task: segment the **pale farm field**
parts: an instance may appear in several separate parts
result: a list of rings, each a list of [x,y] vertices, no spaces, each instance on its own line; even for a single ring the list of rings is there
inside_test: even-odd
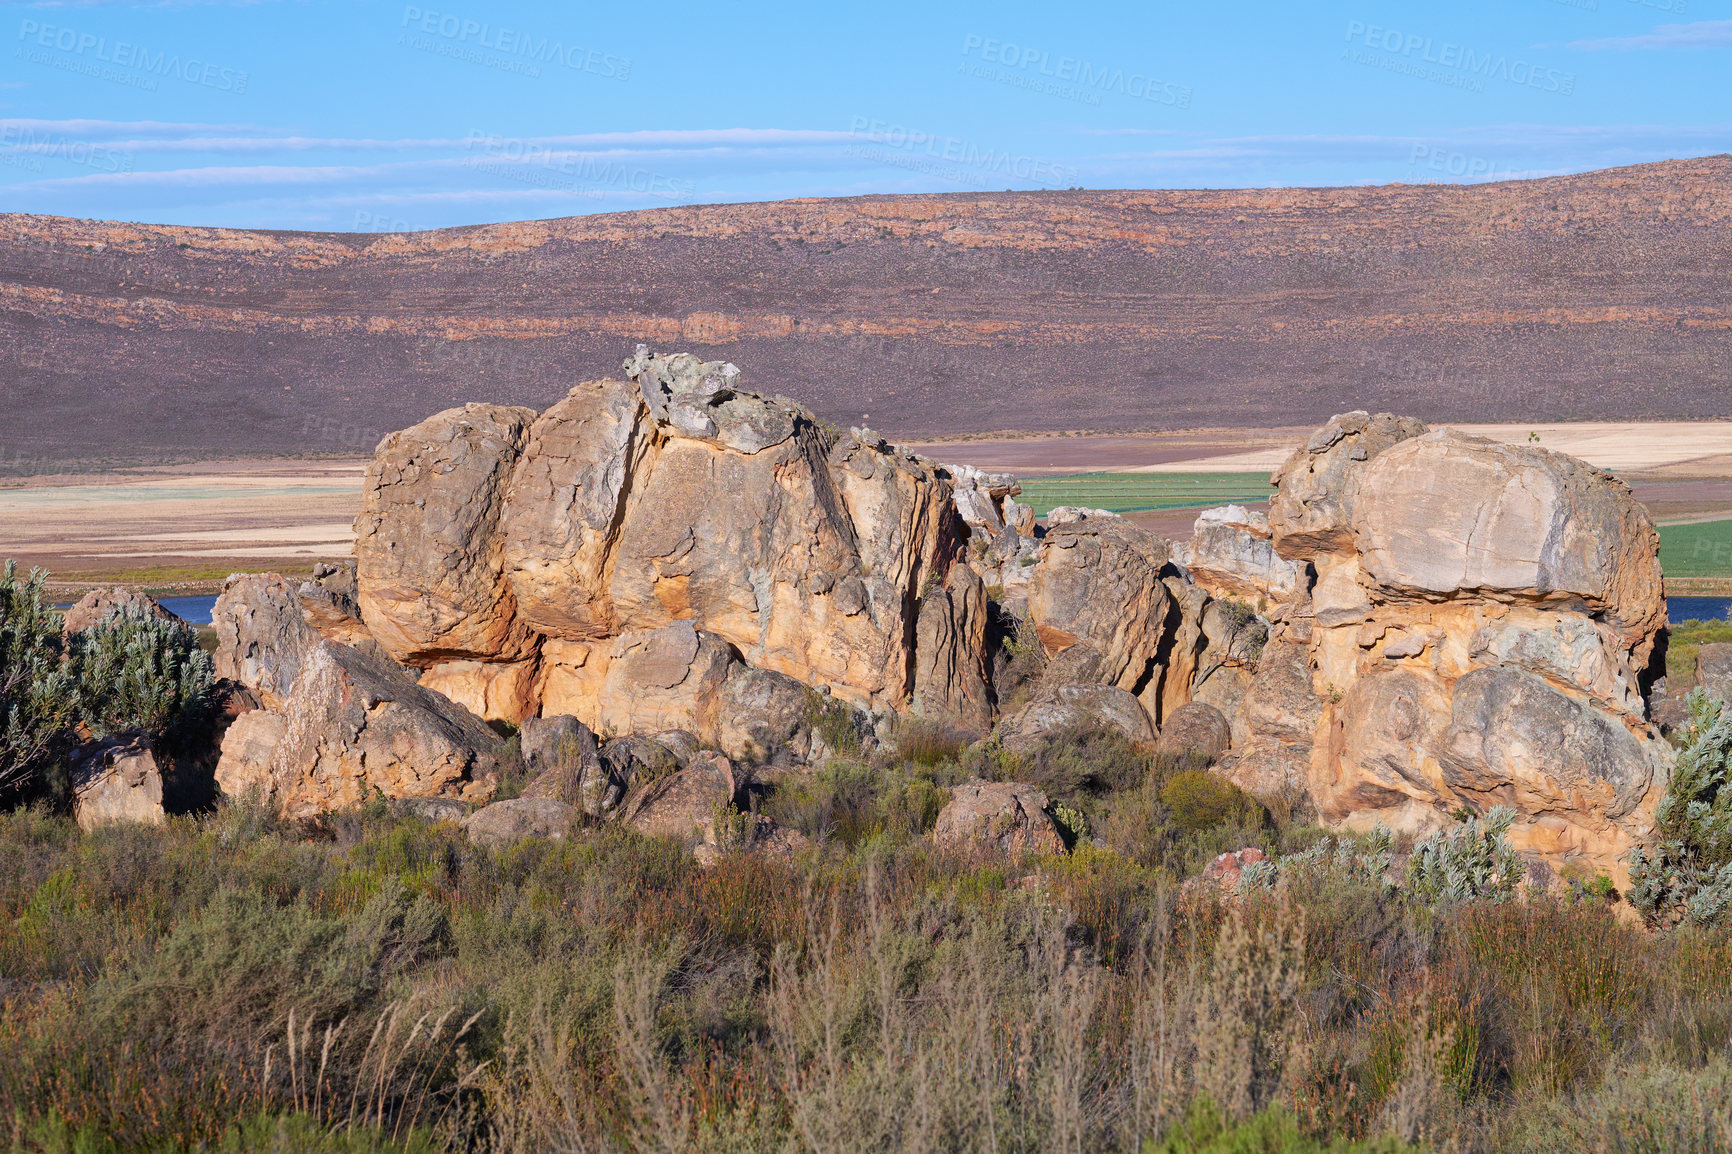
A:
[[[0,555],[47,568],[70,586],[124,578],[186,589],[213,589],[224,572],[247,569],[308,570],[316,562],[352,553],[352,521],[360,505],[364,460],[253,460],[134,469],[92,476],[35,478],[0,489]],[[1310,429],[1194,430],[1173,433],[981,437],[909,444],[909,448],[931,458],[1036,476],[1091,472],[1158,473],[1238,473],[1271,471],[1311,430]],[[1658,520],[1679,521],[1732,516],[1732,422],[1458,425],[1463,431],[1521,445],[1537,432],[1540,444],[1630,476]],[[1191,515],[1176,511],[1157,526],[1162,532],[1183,532]]]

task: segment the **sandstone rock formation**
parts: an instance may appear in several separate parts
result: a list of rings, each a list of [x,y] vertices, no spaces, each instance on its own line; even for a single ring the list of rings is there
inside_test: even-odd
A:
[[[438,414],[382,440],[367,471],[363,512],[355,519],[358,598],[363,620],[375,638],[400,662],[423,667],[446,659],[515,660],[533,648],[528,628],[517,616],[512,589],[505,576],[499,523],[505,490],[536,414],[529,409],[470,403]]]
[[[375,642],[358,616],[354,570],[350,566],[324,563],[316,567],[314,580],[297,584],[275,573],[229,575],[212,609],[212,625],[218,639],[213,660],[215,675],[251,690],[266,707],[279,707],[285,702],[306,657],[323,638],[338,641],[388,661],[385,651]]]
[[[693,759],[677,771],[650,783],[628,802],[622,819],[631,827],[649,836],[668,837],[691,844],[701,841],[715,842],[714,820],[718,812],[724,811],[734,803],[736,781],[731,763],[721,754],[705,754]]]
[[[799,764],[818,763],[829,753],[815,727],[826,701],[817,692],[790,677],[774,671],[740,665],[733,668],[719,695],[713,729],[708,735],[713,745],[731,757],[765,763],[792,761]]]
[[[969,782],[951,788],[952,797],[939,814],[931,836],[941,846],[986,848],[1012,856],[1063,852],[1063,843],[1050,816],[1045,811],[1049,800],[1039,789],[1014,783]]]
[[[611,782],[610,770],[602,758],[600,747],[592,731],[573,716],[526,719],[519,731],[519,755],[529,779],[519,796],[553,798],[598,817],[604,812]]]
[[[476,404],[448,411],[385,440],[369,473],[366,509],[356,523],[360,606],[370,629],[398,660],[429,668],[429,680],[488,717],[567,712],[602,730],[715,727],[704,715],[733,663],[774,671],[867,708],[902,709],[916,688],[915,644],[923,590],[942,586],[952,598],[949,635],[936,608],[927,637],[956,653],[932,663],[943,708],[979,712],[985,689],[966,675],[983,667],[983,608],[953,567],[966,528],[954,513],[951,484],[943,469],[898,452],[865,430],[833,437],[795,403],[744,392],[735,367],[682,354],[654,357],[641,345],[622,380],[586,382],[542,415]],[[452,662],[529,666],[504,673]]]
[[[1212,705],[1192,701],[1176,709],[1163,726],[1155,747],[1157,752],[1182,762],[1211,761],[1227,750],[1231,743],[1231,726],[1225,715]]]
[[[74,751],[69,764],[77,823],[85,832],[110,824],[161,824],[167,819],[163,807],[163,780],[149,738],[130,734],[94,742]]]
[[[1262,510],[1250,510],[1237,504],[1206,510],[1196,518],[1192,539],[1175,545],[1172,559],[1185,567],[1190,577],[1216,598],[1243,598],[1254,604],[1260,601],[1272,604],[1288,601],[1298,594],[1307,577],[1305,562],[1285,559],[1276,552],[1268,516]]]
[[[986,472],[975,466],[943,464],[939,467],[951,482],[954,505],[960,518],[973,535],[987,541],[994,539],[1009,525],[1016,531],[1029,532],[1033,526],[1032,511],[1016,504],[1011,498],[1022,491],[1017,479],[1011,474]]]
[[[1656,532],[1621,480],[1569,458],[1532,446],[1507,446],[1389,416],[1358,413],[1335,418],[1275,474],[1269,526],[1279,555],[1312,565],[1315,578],[1273,616],[1279,619],[1233,719],[1233,747],[1219,770],[1251,793],[1314,805],[1323,820],[1362,829],[1377,823],[1420,834],[1447,824],[1453,811],[1511,805],[1520,815],[1509,836],[1517,848],[1560,864],[1574,859],[1623,879],[1623,856],[1647,834],[1668,774],[1670,751],[1646,716],[1642,679],[1664,621]]]
[[[1115,686],[1092,684],[1064,684],[1046,688],[1040,697],[1001,721],[995,732],[1002,747],[1013,753],[1025,752],[1047,737],[1080,728],[1094,726],[1115,729],[1134,743],[1145,744],[1154,740],[1155,733],[1146,711],[1134,695]]]
[[[217,677],[228,678],[254,691],[267,707],[279,706],[287,699],[306,656],[322,637],[301,615],[299,600],[289,582],[275,573],[230,575],[212,610],[212,624],[218,638],[213,663]]]
[[[1422,422],[1381,413],[1355,412],[1336,416],[1309,438],[1270,479],[1276,490],[1270,501],[1268,516],[1276,550],[1283,559],[1303,559],[1319,554],[1353,550],[1354,503],[1361,466],[1393,445],[1428,431]]]
[[[416,684],[404,671],[350,647],[327,641],[313,647],[280,711],[248,713],[237,720],[226,735],[216,777],[224,792],[232,796],[256,789],[289,817],[360,804],[375,790],[389,798],[444,796],[469,801],[485,801],[495,789],[503,742],[477,717],[445,698]]]
[[[1588,613],[1612,628],[1638,668],[1644,667],[1657,631],[1667,623],[1659,571],[1657,530],[1621,480],[1572,458],[1532,446],[1512,446],[1442,430],[1402,442],[1373,459],[1358,477],[1354,537],[1362,571],[1376,591],[1389,599],[1420,597],[1438,601],[1473,597]]]
[[[1154,674],[1167,629],[1169,593],[1159,576],[1168,561],[1169,543],[1109,513],[1057,509],[1049,517],[1037,567],[1030,581],[1028,605],[1040,642],[1049,657],[1067,653],[1072,661],[1099,660],[1089,679],[1141,695],[1151,717],[1157,716],[1159,686]]]
[[[916,660],[912,705],[915,712],[956,722],[965,728],[982,734],[990,725],[994,704],[985,666],[987,604],[983,582],[967,565],[955,565],[943,584],[934,586],[920,601],[916,626]]]
[[[637,350],[622,379],[583,383],[542,414],[481,404],[446,411],[385,440],[370,470],[354,571],[333,567],[299,589],[269,575],[232,579],[219,606],[219,667],[271,707],[235,719],[218,770],[227,791],[259,786],[291,814],[352,803],[376,789],[391,797],[488,798],[503,747],[481,718],[521,722],[521,752],[533,776],[524,796],[714,850],[791,840],[733,813],[741,766],[807,766],[907,712],[996,739],[1014,754],[1075,726],[1108,726],[1173,756],[1199,760],[1269,803],[1337,825],[1429,832],[1462,808],[1517,807],[1516,847],[1559,864],[1574,859],[1622,878],[1621,858],[1648,833],[1670,755],[1647,716],[1645,678],[1664,617],[1653,527],[1616,478],[1539,448],[1497,445],[1387,414],[1345,413],[1315,433],[1276,474],[1268,517],[1235,506],[1200,515],[1191,541],[1175,546],[1108,512],[1057,508],[1037,526],[1010,479],[920,460],[864,429],[828,431],[793,401],[745,392],[735,366]],[[1022,785],[974,783],[958,788],[939,822],[939,840],[984,840],[1012,852],[1061,848],[1043,795]]]

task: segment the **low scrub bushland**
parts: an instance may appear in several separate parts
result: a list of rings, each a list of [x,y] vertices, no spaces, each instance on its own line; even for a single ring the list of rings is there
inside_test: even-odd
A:
[[[135,611],[124,611],[70,638],[62,637],[62,618],[46,598],[46,573],[39,569],[22,578],[9,560],[0,571],[0,805],[56,794],[64,801],[69,783],[56,779],[68,750],[80,741],[117,734],[144,733],[157,742],[162,761],[171,764],[171,789],[177,787],[172,762],[198,760],[201,744],[207,745],[213,681],[212,662],[194,629],[180,622],[159,620]]]
[[[383,804],[293,825],[242,801],[156,828],[112,828],[89,834],[37,808],[0,815],[0,1122],[14,1150],[1019,1150],[1286,1151],[1723,1149],[1732,1135],[1732,939],[1688,920],[1656,932],[1630,923],[1602,899],[1510,894],[1491,821],[1437,840],[1412,868],[1413,846],[1277,823],[1250,799],[1101,735],[1064,735],[1019,756],[979,748],[961,761],[938,736],[911,733],[908,749],[774,781],[757,804],[818,842],[792,860],[729,852],[703,870],[679,847],[602,824],[566,841],[474,847],[456,826],[393,816]],[[927,837],[948,784],[979,773],[1039,781],[1074,824],[1072,853],[1024,862],[937,849]],[[1272,865],[1230,894],[1191,880],[1216,852],[1258,844]]]

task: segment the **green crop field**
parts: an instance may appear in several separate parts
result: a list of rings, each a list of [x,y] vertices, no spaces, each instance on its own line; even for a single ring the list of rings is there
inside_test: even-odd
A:
[[[1023,479],[1020,501],[1032,506],[1039,516],[1058,506],[1074,506],[1120,512],[1176,508],[1206,507],[1234,503],[1265,501],[1271,493],[1267,472],[1247,473],[1189,474],[1167,473],[1094,473],[1069,476]]]
[[[1203,474],[1149,473],[1093,473],[1022,480],[1022,500],[1042,516],[1058,505],[1097,508],[1121,513],[1155,509],[1198,508],[1227,504],[1265,501],[1271,493],[1267,473]],[[1732,519],[1660,527],[1662,568],[1668,578],[1732,578]]]
[[[1663,572],[1669,578],[1696,577],[1732,577],[1732,519],[1688,524],[1659,526],[1661,542],[1660,556]]]

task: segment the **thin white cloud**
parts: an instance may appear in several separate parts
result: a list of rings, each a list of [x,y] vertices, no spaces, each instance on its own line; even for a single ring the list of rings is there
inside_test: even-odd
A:
[[[1156,128],[1098,128],[1082,127],[1069,130],[1075,135],[1084,136],[1176,136],[1187,135],[1183,130]]]
[[[255,154],[263,152],[471,150],[488,143],[517,150],[622,146],[658,146],[657,151],[751,147],[761,149],[788,148],[850,141],[856,137],[847,131],[772,129],[652,130],[619,132],[515,136],[479,128],[462,137],[355,138],[292,135],[243,125],[213,125],[85,120],[13,119],[0,119],[0,126],[40,133],[62,134],[123,151]],[[213,130],[229,130],[229,134],[213,135]]]
[[[161,133],[177,133],[223,131],[260,131],[249,125],[189,122],[129,121],[82,119],[0,118],[0,125],[85,136],[103,133],[124,133],[134,135],[151,135]]]
[[[1587,51],[1606,51],[1681,48],[1719,47],[1732,45],[1732,19],[1657,26],[1650,32],[1632,36],[1589,39],[1570,42],[1565,47]]]

